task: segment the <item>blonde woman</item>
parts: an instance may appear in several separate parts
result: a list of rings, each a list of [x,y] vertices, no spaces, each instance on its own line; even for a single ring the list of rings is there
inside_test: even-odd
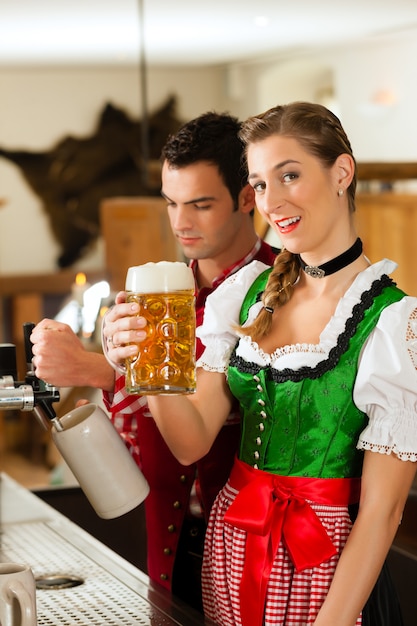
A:
[[[295,103],[276,107],[245,122],[240,136],[245,144],[250,184],[255,192],[257,208],[277,233],[286,249],[277,256],[273,269],[255,261],[228,279],[207,301],[204,322],[198,333],[206,349],[199,362],[197,391],[193,396],[149,397],[150,410],[169,447],[184,465],[206,454],[230,411],[234,397],[238,399],[243,416],[240,447],[229,479],[212,507],[206,540],[203,570],[204,613],[222,626],[348,626],[396,624],[383,610],[380,614],[364,610],[398,527],[407,495],[415,474],[417,455],[417,299],[406,296],[388,277],[396,265],[387,259],[370,265],[354,227],[356,172],[351,147],[338,118],[318,104]],[[110,349],[112,359],[120,360],[136,352],[129,342],[146,336],[145,322],[121,294],[104,331],[120,346]]]

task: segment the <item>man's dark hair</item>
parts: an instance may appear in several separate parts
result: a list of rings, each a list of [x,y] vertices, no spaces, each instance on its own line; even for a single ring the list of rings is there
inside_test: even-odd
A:
[[[243,144],[238,135],[241,129],[241,124],[237,118],[225,113],[221,114],[213,112],[207,112],[183,125],[176,134],[170,136],[162,150],[161,161],[167,161],[170,167],[177,168],[185,167],[200,161],[206,161],[216,166],[237,208],[239,192],[247,183],[247,171],[245,163]]]

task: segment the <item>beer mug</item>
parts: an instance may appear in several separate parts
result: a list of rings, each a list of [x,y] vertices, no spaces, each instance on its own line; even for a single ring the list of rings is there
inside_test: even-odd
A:
[[[0,563],[0,624],[3,626],[37,626],[36,605],[36,585],[34,576],[30,567],[14,563]]]
[[[194,393],[196,388],[195,337],[196,322],[195,309],[195,286],[193,271],[184,262],[167,262],[163,261],[156,263],[150,262],[140,266],[129,267],[126,279],[127,302],[137,303],[139,307],[138,315],[147,319],[146,334],[146,340],[138,343],[138,355],[126,359],[124,367],[109,361],[113,367],[124,373],[127,392],[133,394],[151,395],[156,394],[187,394]],[[103,350],[108,359],[107,344],[103,336]]]
[[[110,519],[121,516],[141,504],[149,493],[149,485],[139,468],[134,461],[121,437],[103,410],[93,402],[77,407],[63,416],[52,421],[52,439],[70,469],[78,481],[82,490],[97,514],[104,519]]]

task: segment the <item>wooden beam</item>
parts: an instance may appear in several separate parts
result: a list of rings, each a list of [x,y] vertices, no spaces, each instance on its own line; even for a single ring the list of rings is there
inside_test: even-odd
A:
[[[24,293],[51,294],[66,294],[71,292],[71,287],[74,282],[76,274],[81,270],[67,270],[54,273],[43,274],[5,275],[0,276],[0,296],[11,297]],[[85,271],[88,282],[92,284],[97,281],[106,280],[106,272],[102,271],[95,271],[91,272]]]
[[[357,165],[358,180],[377,180],[387,182],[394,182],[398,180],[417,179],[417,162],[359,162]]]

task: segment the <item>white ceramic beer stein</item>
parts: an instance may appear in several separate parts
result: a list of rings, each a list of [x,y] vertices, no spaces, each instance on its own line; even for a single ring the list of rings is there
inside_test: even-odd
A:
[[[13,563],[0,563],[0,622],[1,626],[37,626],[36,607],[36,585],[34,576],[31,568],[25,565]]]
[[[149,494],[149,485],[127,449],[121,437],[103,410],[95,404],[91,403],[79,407],[59,418],[53,419],[51,432],[54,443],[79,483],[81,488],[98,515],[105,519],[118,517],[138,506]]]

